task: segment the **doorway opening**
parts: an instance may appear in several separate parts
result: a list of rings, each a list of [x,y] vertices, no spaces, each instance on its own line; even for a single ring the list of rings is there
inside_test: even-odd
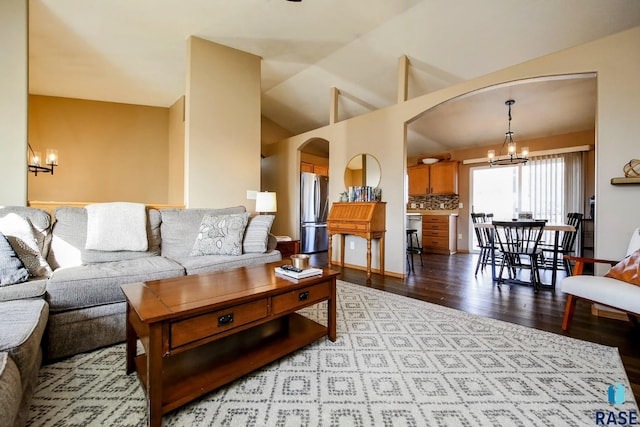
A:
[[[300,252],[310,254],[328,251],[327,218],[330,206],[329,201],[329,141],[319,138],[315,138],[308,141],[299,148],[300,162],[299,196],[300,206],[299,214],[300,222]]]

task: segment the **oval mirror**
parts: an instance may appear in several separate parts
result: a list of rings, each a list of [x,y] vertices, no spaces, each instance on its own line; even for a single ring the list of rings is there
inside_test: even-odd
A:
[[[379,162],[374,156],[365,153],[361,153],[352,158],[347,165],[344,176],[345,188],[352,186],[365,186],[376,187],[379,185],[381,176],[381,170]]]

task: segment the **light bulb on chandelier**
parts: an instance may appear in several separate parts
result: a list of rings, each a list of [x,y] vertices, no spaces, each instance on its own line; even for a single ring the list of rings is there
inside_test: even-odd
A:
[[[487,155],[490,166],[499,165],[508,165],[523,164],[527,162],[529,152],[528,147],[523,147],[519,156],[517,153],[517,147],[513,137],[514,133],[511,129],[511,119],[512,121],[511,108],[514,103],[515,105],[515,100],[509,99],[505,103],[508,107],[508,130],[505,134],[505,138],[497,156],[495,150],[488,150]],[[503,150],[505,154],[503,157]]]

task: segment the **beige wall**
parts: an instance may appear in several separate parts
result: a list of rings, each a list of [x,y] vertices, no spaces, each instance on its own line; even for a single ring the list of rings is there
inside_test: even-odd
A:
[[[249,210],[255,206],[246,199],[246,190],[260,190],[260,98],[261,58],[253,55],[195,37],[190,37],[188,41],[188,53],[186,95],[186,114],[185,133],[186,137],[185,202],[188,207],[219,207],[237,205],[246,205]]]
[[[29,98],[29,137],[32,148],[44,154],[47,148],[57,148],[60,160],[53,174],[28,175],[28,200],[33,201],[90,202],[123,201],[134,201],[144,203],[168,203],[168,130],[169,110],[165,108],[32,95]]]
[[[184,181],[185,159],[185,113],[184,109],[185,103],[185,97],[181,96],[169,109],[169,122],[168,139],[169,143],[168,160],[168,203],[173,204],[184,204]]]
[[[27,42],[28,4],[27,0],[1,0],[0,5],[0,50],[1,54],[0,81],[0,156],[2,163],[0,170],[0,205],[25,205],[27,198],[27,171],[26,164],[27,142],[27,131],[28,55]]]
[[[615,259],[623,256],[631,230],[640,225],[636,213],[640,208],[637,186],[610,186],[609,178],[622,175],[622,167],[630,158],[638,157],[637,136],[640,132],[640,121],[636,120],[640,107],[640,69],[640,26],[624,32],[521,64],[380,110],[295,136],[267,146],[265,151],[270,157],[272,178],[277,192],[288,194],[295,202],[287,212],[279,210],[277,219],[279,231],[298,236],[297,185],[298,162],[297,149],[310,139],[320,137],[330,141],[330,198],[336,202],[342,188],[342,171],[351,157],[360,152],[372,153],[380,162],[382,174],[381,184],[383,200],[387,201],[386,269],[392,273],[403,274],[405,269],[404,248],[404,222],[405,208],[404,179],[406,170],[405,123],[428,109],[457,96],[494,85],[530,78],[553,75],[596,72],[598,81],[596,137],[596,181],[595,190],[597,201],[596,226],[596,256]],[[353,264],[364,265],[364,256],[361,251]]]
[[[261,116],[261,144],[270,144],[281,140],[288,137],[293,136],[293,133],[286,129],[280,126],[271,120],[264,116]]]

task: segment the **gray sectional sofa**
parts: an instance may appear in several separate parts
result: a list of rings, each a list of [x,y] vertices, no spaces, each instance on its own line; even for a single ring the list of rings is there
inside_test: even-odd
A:
[[[238,255],[190,255],[205,215],[228,215],[245,213],[245,208],[240,206],[221,209],[146,209],[148,246],[146,251],[101,251],[84,249],[87,238],[87,212],[85,208],[61,207],[56,210],[53,225],[50,215],[42,210],[24,207],[0,207],[0,219],[7,214],[16,214],[29,220],[42,255],[51,267],[49,277],[33,277],[26,282],[8,286],[0,286],[0,419],[8,425],[23,425],[28,414],[29,404],[42,360],[53,360],[124,341],[126,333],[125,320],[126,305],[120,284],[160,279],[280,261],[282,255],[275,249],[276,239],[267,233],[266,251],[248,251]],[[254,219],[249,219],[248,229]]]

